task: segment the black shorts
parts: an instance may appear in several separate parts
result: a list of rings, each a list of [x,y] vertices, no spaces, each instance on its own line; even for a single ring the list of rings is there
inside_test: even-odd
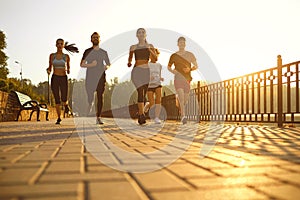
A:
[[[155,92],[157,90],[155,89],[162,88],[162,86],[160,85],[154,88],[149,88],[149,86],[147,91]]]

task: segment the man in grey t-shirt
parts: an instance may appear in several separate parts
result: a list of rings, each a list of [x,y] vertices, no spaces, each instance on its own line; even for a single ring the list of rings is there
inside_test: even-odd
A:
[[[91,41],[94,45],[90,48],[86,49],[83,55],[80,66],[84,68],[87,68],[86,73],[86,89],[88,97],[89,110],[90,110],[92,103],[94,99],[94,92],[97,91],[97,101],[96,118],[97,116],[96,123],[99,124],[103,124],[101,117],[100,119],[103,103],[103,95],[105,87],[106,80],[106,76],[105,71],[110,65],[110,60],[109,60],[107,52],[99,47],[100,39],[100,35],[95,31],[91,36]]]

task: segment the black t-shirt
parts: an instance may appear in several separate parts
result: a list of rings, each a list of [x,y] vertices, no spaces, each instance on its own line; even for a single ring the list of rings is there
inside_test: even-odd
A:
[[[97,65],[95,67],[91,67],[87,68],[86,75],[87,76],[86,79],[91,78],[98,77],[96,76],[101,77],[103,73],[104,75],[105,73],[105,67],[106,65],[110,65],[110,61],[108,57],[108,55],[106,51],[100,48],[97,50],[91,47],[91,48],[85,50],[84,54],[83,55],[82,60],[84,60],[89,64],[93,62],[95,60],[97,61]]]
[[[173,53],[170,58],[168,66],[172,66],[173,63],[175,66],[175,70],[179,72],[181,74],[179,75],[175,75],[175,79],[180,79],[184,78],[188,81],[191,81],[192,79],[191,72],[187,73],[186,73],[182,70],[185,68],[191,68],[191,63],[195,61],[196,61],[196,59],[193,53],[186,51],[185,54],[181,55],[180,55],[177,53]]]

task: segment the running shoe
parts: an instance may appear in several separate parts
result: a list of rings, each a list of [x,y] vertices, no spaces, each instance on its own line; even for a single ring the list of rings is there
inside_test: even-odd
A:
[[[104,124],[100,117],[99,116],[96,120],[96,124],[102,124],[100,125]]]
[[[188,117],[184,116],[181,121],[183,123],[181,124],[186,124],[187,122],[187,118]]]
[[[144,114],[140,115],[138,115],[138,123],[141,125],[146,123],[146,118]]]
[[[55,124],[60,124],[60,122],[63,121],[59,118],[58,118]]]
[[[155,124],[161,124],[161,121],[157,116],[154,120]]]

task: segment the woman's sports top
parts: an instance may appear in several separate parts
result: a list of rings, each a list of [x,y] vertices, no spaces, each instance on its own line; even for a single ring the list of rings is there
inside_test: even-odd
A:
[[[66,54],[63,54],[63,55],[62,59],[57,59],[56,57],[56,53],[54,53],[53,56],[52,64],[55,70],[56,69],[65,69],[66,65]]]

